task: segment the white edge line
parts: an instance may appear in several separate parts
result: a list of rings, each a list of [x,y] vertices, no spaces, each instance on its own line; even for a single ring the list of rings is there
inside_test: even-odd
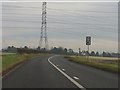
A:
[[[25,63],[22,63],[18,65],[9,71],[3,76],[1,77],[4,78],[17,69],[23,65]]]
[[[56,56],[52,56],[52,57],[48,58],[48,62],[53,66],[61,73],[68,79],[73,83],[79,88],[86,90],[85,88],[73,79],[61,70],[50,61],[51,58],[55,57]]]

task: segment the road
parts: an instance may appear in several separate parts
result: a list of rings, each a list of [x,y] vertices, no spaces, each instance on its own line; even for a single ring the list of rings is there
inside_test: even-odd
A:
[[[118,75],[116,74],[104,71],[90,67],[71,62],[63,58],[65,57],[62,56],[48,56],[44,57],[37,57],[29,61],[13,71],[4,77],[3,76],[2,83],[3,88],[81,88],[79,87],[88,88],[118,88]]]

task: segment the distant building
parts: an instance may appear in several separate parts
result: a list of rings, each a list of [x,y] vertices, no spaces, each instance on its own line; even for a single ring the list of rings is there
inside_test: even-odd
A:
[[[13,46],[10,47],[9,45],[6,51],[12,53],[17,53],[17,48]]]

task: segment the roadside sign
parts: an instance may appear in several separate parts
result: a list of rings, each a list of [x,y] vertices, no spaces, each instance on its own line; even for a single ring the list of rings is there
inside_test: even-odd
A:
[[[86,44],[88,47],[87,60],[89,60],[89,45],[91,45],[91,36],[86,36]]]
[[[91,37],[90,36],[86,36],[86,45],[91,45]]]

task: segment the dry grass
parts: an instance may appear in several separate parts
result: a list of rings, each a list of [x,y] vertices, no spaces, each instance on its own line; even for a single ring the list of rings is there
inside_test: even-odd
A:
[[[41,57],[46,55],[44,54],[9,54],[7,55],[2,55],[2,60],[1,60],[2,62],[2,66],[1,66],[3,74],[7,73],[7,72],[13,68],[21,63],[26,62],[28,60],[32,60],[30,59],[38,56]]]
[[[66,58],[71,61],[86,65],[96,68],[98,68],[104,70],[113,72],[118,73],[118,72],[120,69],[119,64],[118,66],[119,61],[118,58],[113,58],[99,57],[89,57],[89,58],[88,60],[86,56],[67,56],[64,58]]]

